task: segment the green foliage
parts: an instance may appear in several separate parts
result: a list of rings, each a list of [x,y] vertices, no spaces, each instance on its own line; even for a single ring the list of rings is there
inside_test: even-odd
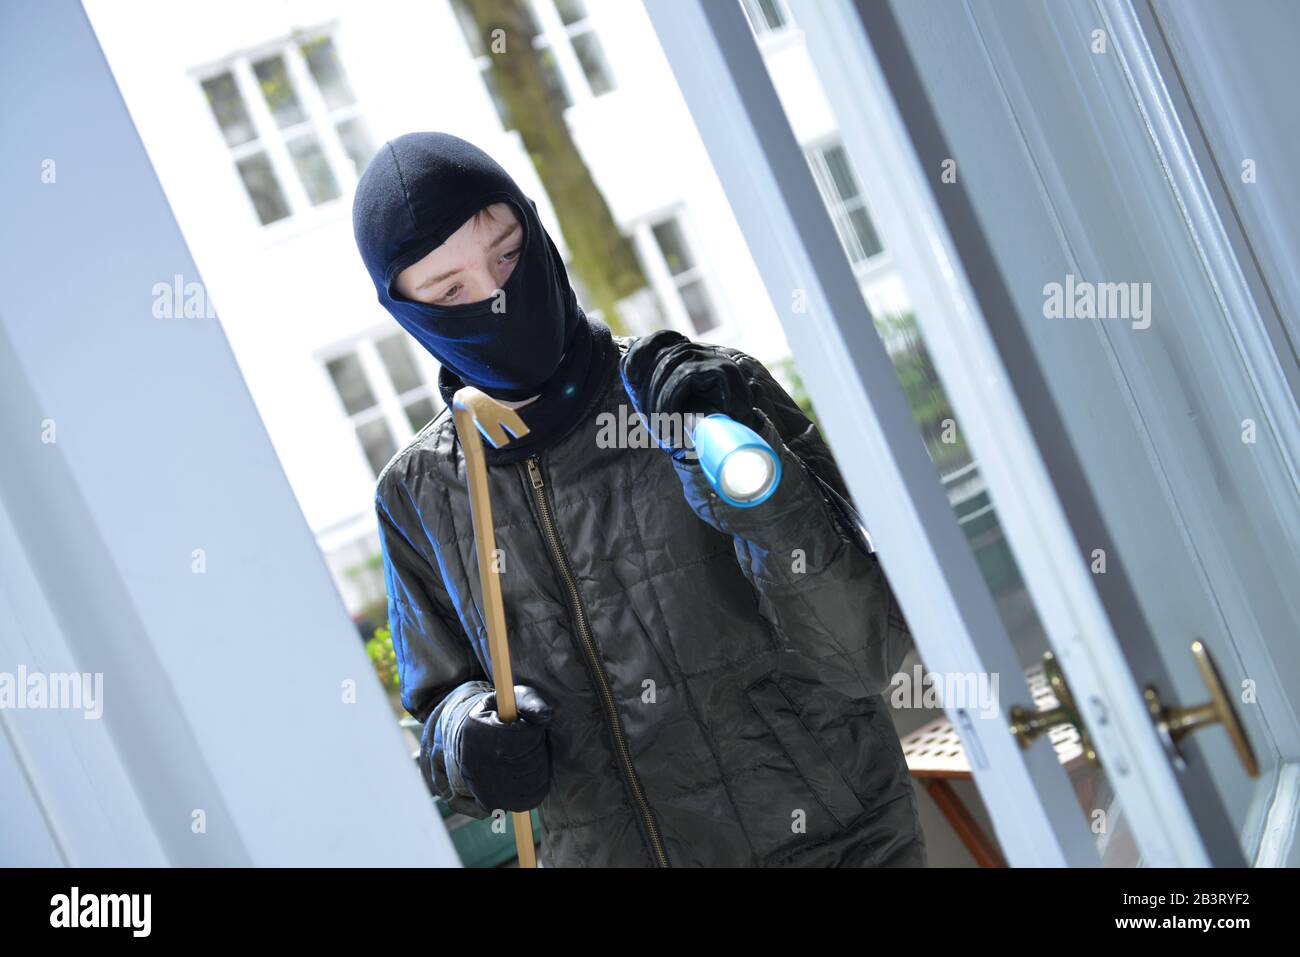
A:
[[[368,656],[380,679],[387,688],[400,691],[400,679],[398,674],[396,654],[393,646],[391,632],[388,627],[382,627],[375,630],[373,637],[366,642],[366,649]]]
[[[805,385],[795,365],[793,358],[787,358],[770,363],[770,369],[777,378],[788,383],[790,395],[809,418],[820,430],[821,426],[812,402]]]
[[[941,472],[968,462],[971,458],[960,432],[955,425],[955,416],[912,313],[888,314],[876,318],[877,326],[886,342],[896,343],[891,350],[891,360],[915,421],[920,429],[930,455]],[[949,430],[950,441],[944,442],[945,422],[950,420],[954,423]]]

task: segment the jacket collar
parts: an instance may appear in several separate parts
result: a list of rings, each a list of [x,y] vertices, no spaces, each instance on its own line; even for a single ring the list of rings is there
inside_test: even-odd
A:
[[[498,450],[485,440],[483,447],[485,461],[490,465],[514,462],[553,449],[567,438],[581,431],[578,426],[587,420],[604,400],[613,381],[619,381],[618,366],[622,348],[615,340],[609,327],[600,321],[584,315],[582,328],[575,334],[555,375],[543,386],[538,399],[517,410],[530,430],[528,434]],[[444,366],[439,371],[438,388],[449,411],[456,391],[465,384],[461,378]]]

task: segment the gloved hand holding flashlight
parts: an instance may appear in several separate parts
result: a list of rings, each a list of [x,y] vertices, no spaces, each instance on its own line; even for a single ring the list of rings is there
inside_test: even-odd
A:
[[[675,444],[669,426],[690,413],[700,416],[693,424],[692,446],[711,486],[728,504],[745,507],[759,504],[774,491],[780,479],[780,460],[759,434],[764,416],[755,407],[746,373],[735,360],[706,345],[695,343],[676,331],[664,330],[642,337],[632,344],[620,365],[625,388],[655,441],[678,461],[684,460],[691,447]]]

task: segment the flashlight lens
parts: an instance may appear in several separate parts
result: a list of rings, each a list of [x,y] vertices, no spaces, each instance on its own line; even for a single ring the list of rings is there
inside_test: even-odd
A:
[[[735,451],[725,459],[720,471],[720,480],[727,494],[733,498],[744,501],[754,498],[765,491],[772,478],[773,470],[770,458],[759,451],[751,448],[746,448]]]

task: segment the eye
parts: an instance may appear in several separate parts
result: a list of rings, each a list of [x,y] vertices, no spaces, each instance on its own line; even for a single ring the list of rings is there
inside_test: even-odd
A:
[[[521,251],[522,245],[505,254],[501,257],[503,261],[512,262],[517,258]]]
[[[455,296],[460,292],[460,284],[458,283],[451,286],[445,294],[435,301],[441,303],[446,303],[455,298]]]

